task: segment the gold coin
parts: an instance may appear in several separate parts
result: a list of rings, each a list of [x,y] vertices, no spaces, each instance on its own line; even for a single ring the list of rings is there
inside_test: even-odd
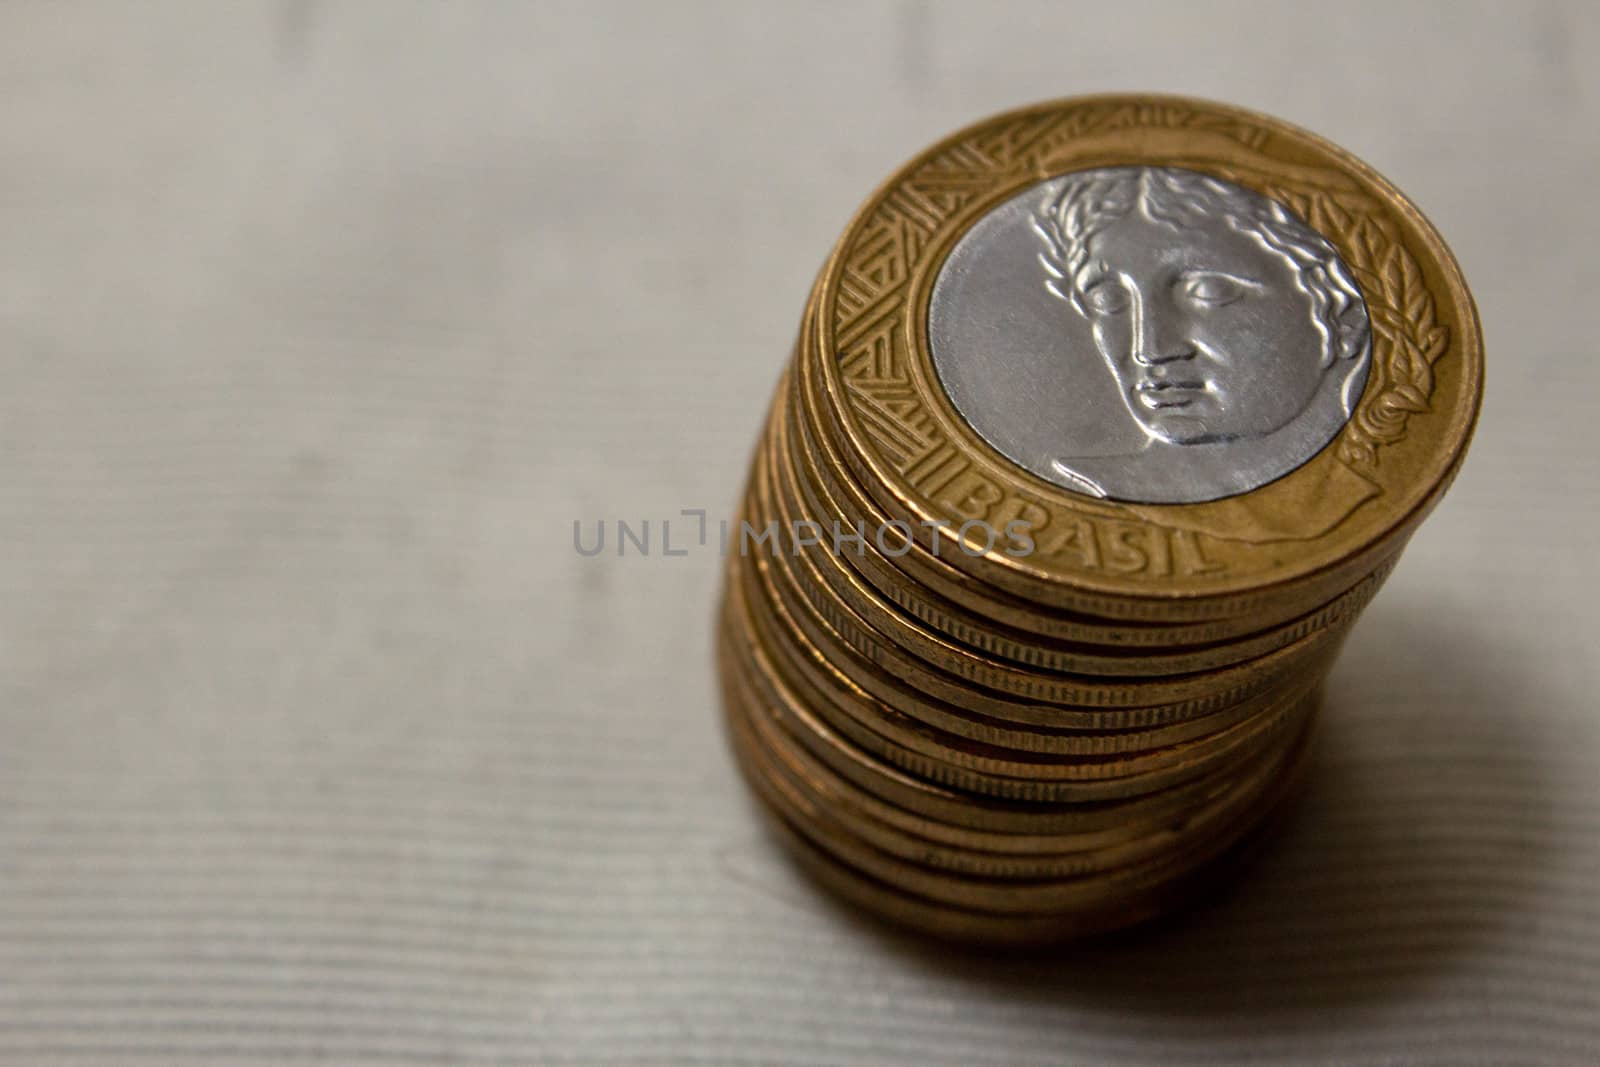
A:
[[[830,811],[809,803],[804,797],[778,789],[771,780],[754,774],[749,778],[763,799],[815,845],[853,867],[907,891],[946,904],[1006,914],[1094,908],[1158,886],[1190,872],[1227,849],[1267,812],[1270,802],[1262,800],[1249,818],[1237,819],[1155,862],[1071,877],[1029,880],[972,878],[906,861],[876,848],[850,832]]]
[[[1002,115],[954,135],[920,155],[880,188],[850,223],[817,281],[817,310],[800,355],[815,364],[826,422],[849,471],[890,516],[909,521],[925,546],[938,523],[1031,521],[1035,550],[1025,555],[953,553],[945,560],[980,580],[1026,599],[1108,618],[1186,620],[1255,614],[1305,582],[1348,587],[1421,520],[1451,479],[1471,435],[1480,403],[1482,348],[1475,309],[1453,257],[1429,224],[1398,191],[1353,156],[1287,123],[1230,107],[1180,98],[1109,96],[1069,100]],[[959,411],[940,382],[929,348],[929,317],[935,281],[952,248],[992,210],[1046,180],[1111,168],[1179,168],[1214,186],[1239,189],[1304,222],[1348,270],[1370,325],[1370,368],[1350,416],[1329,445],[1299,466],[1242,494],[1191,503],[1125,503],[1076,493],[1021,468],[984,440]]]
[[[802,793],[810,803],[828,810],[869,843],[900,858],[933,867],[985,878],[1044,878],[1067,877],[1136,863],[1172,847],[1185,836],[1201,835],[1244,810],[1277,770],[1277,766],[1260,767],[1225,794],[1196,807],[1186,818],[1154,824],[1145,834],[1107,845],[1050,852],[1036,846],[1024,852],[1005,852],[955,846],[905,829],[874,814],[869,805],[856,803],[848,793],[833,790],[763,745],[744,715],[729,715],[729,726],[734,748],[747,774],[782,782],[782,788]],[[1020,839],[1037,846],[1041,838],[1029,835]]]
[[[730,609],[736,627],[778,654],[787,666],[786,674],[808,678],[814,691],[832,691],[876,705],[883,726],[910,719],[932,736],[951,734],[985,752],[1005,752],[1025,760],[1070,757],[1086,766],[1215,734],[1245,718],[1260,715],[1293,691],[1299,691],[1333,659],[1333,648],[1326,649],[1303,670],[1284,675],[1281,685],[1267,686],[1238,702],[1152,729],[1128,728],[1130,708],[1071,713],[1069,709],[1051,709],[1045,716],[1070,723],[1070,729],[1054,724],[1023,729],[967,709],[983,695],[958,688],[956,702],[927,696],[845,644],[817,645],[807,637],[810,624],[827,625],[816,613],[804,625],[794,617],[807,606],[793,591],[775,593],[762,580],[762,563],[756,563],[731,582]],[[782,574],[783,560],[770,560],[770,574]],[[1132,721],[1142,721],[1148,709],[1131,709]]]
[[[773,831],[797,864],[820,885],[853,905],[893,925],[918,934],[967,943],[1041,948],[1062,941],[1112,932],[1149,919],[1202,892],[1223,872],[1235,868],[1257,848],[1301,779],[1302,759],[1286,765],[1278,777],[1278,791],[1257,825],[1249,829],[1234,847],[1211,864],[1148,892],[1126,894],[1102,908],[1027,915],[997,913],[939,903],[883,881],[850,866],[819,847],[765,804],[759,805]]]
[[[1283,749],[1275,748],[1251,758],[1227,775],[1211,776],[1202,783],[1131,800],[1033,810],[1015,805],[998,807],[985,798],[970,798],[912,778],[886,764],[874,764],[870,757],[833,744],[827,734],[811,735],[804,744],[779,723],[787,713],[772,708],[732,659],[731,638],[725,631],[719,641],[720,673],[730,725],[747,730],[764,752],[810,784],[819,793],[913,837],[957,850],[996,855],[1030,857],[1111,848],[1184,825],[1193,815],[1276,771]],[[830,755],[819,759],[811,750],[817,745]],[[834,768],[842,764],[854,768],[841,773]],[[803,720],[795,728],[807,729]]]
[[[994,748],[1062,757],[1106,757],[1155,749],[1209,735],[1262,712],[1284,698],[1275,688],[1256,693],[1241,702],[1166,725],[1143,729],[1065,729],[1050,727],[1019,727],[921,694],[847,647],[826,652],[809,642],[782,602],[759,596],[749,605],[740,600],[735,607],[748,608],[755,635],[769,648],[782,650],[787,663],[816,689],[848,691],[860,700],[875,704],[887,726],[903,716],[928,727]],[[1119,712],[1091,712],[1102,723]]]
[[[1130,926],[1163,912],[1169,905],[1171,893],[1127,894],[1110,906],[1097,909],[1024,915],[995,913],[954,906],[911,893],[850,866],[817,845],[764,802],[759,804],[770,828],[800,868],[824,888],[857,907],[910,932],[959,942],[1040,947],[1060,941],[1101,934]]]
[[[764,568],[761,561],[751,561],[742,581],[762,584],[764,603],[782,608],[787,619],[796,625],[796,633],[827,660],[845,666],[852,681],[877,698],[912,710],[924,720],[936,718],[942,706],[969,712],[980,725],[984,720],[1009,724],[1020,740],[1023,730],[1054,731],[1066,748],[1066,736],[1058,731],[1124,731],[1183,724],[1200,718],[1213,723],[1212,717],[1250,701],[1267,700],[1305,671],[1316,671],[1331,661],[1338,646],[1328,646],[1296,669],[1252,676],[1230,687],[1201,697],[1160,705],[1125,708],[1079,708],[1021,701],[975,688],[883,648],[862,634],[843,638],[827,618],[795,592],[784,587],[781,570]],[[909,694],[915,704],[896,697]]]
[[[1064,882],[1112,872],[1122,879],[1168,875],[1176,858],[1206,849],[1219,833],[1224,833],[1254,806],[1276,778],[1276,774],[1255,777],[1205,809],[1197,810],[1182,824],[1109,848],[1058,854],[1019,857],[950,849],[902,832],[842,805],[837,798],[812,790],[804,778],[791,774],[765,753],[742,719],[730,723],[734,746],[753,789],[788,818],[804,823],[810,811],[823,811],[845,836],[858,839],[862,848],[878,850],[900,861],[963,877],[989,881]]]
[[[918,701],[880,701],[858,686],[853,676],[827,668],[828,660],[799,637],[782,604],[767,601],[760,591],[742,583],[729,596],[730,629],[744,644],[762,646],[768,660],[809,709],[868,750],[914,771],[921,765],[916,756],[887,750],[880,746],[910,749],[921,756],[952,765],[944,774],[957,774],[964,769],[1005,778],[1033,778],[1040,781],[1124,778],[1175,763],[1192,763],[1227,755],[1271,728],[1316,681],[1319,671],[1292,680],[1284,690],[1184,725],[1202,728],[1186,737],[1133,749],[1129,734],[1112,734],[1108,745],[1095,735],[1051,739],[1059,747],[1076,742],[1075,748],[1102,750],[1040,753],[1013,749],[950,733],[915,717]],[[952,778],[947,783],[982,793],[988,790]],[[1150,733],[1134,733],[1131,741],[1150,739]]]
[[[869,715],[853,715],[825,697],[783,675],[766,673],[776,668],[766,656],[754,657],[755,644],[747,640],[735,649],[750,654],[745,666],[755,672],[763,689],[782,684],[812,716],[858,748],[923,780],[938,783],[964,793],[1032,803],[1075,803],[1140,796],[1224,771],[1268,744],[1304,714],[1305,693],[1317,680],[1307,679],[1302,690],[1274,706],[1269,712],[1227,728],[1213,739],[1191,742],[1141,757],[1104,760],[1039,758],[1029,763],[1005,759],[993,750],[974,744],[958,745],[961,739],[940,739],[908,727],[903,719],[871,721]]]
[[[862,751],[815,716],[778,680],[768,673],[753,675],[734,651],[727,624],[719,627],[718,659],[729,714],[747,713],[765,737],[769,749],[784,749],[789,756],[804,763],[815,777],[829,776],[879,803],[879,816],[928,837],[960,843],[976,839],[992,850],[1025,851],[1028,838],[1055,843],[1062,834],[1083,842],[1108,843],[1138,835],[1148,823],[1180,818],[1199,804],[1224,792],[1258,760],[1270,759],[1273,749],[1236,767],[1138,798],[1078,804],[1018,803],[967,794],[913,776]],[[752,653],[758,657],[766,654],[757,646]]]
[[[1204,714],[1227,706],[1271,687],[1337,648],[1348,626],[1342,622],[1259,658],[1202,674],[1138,680],[1085,678],[999,669],[952,646],[936,664],[906,653],[879,637],[844,604],[825,598],[809,599],[789,575],[784,552],[749,556],[751,577],[764,583],[773,599],[781,598],[808,638],[822,648],[849,647],[924,693],[992,717],[1046,726],[1083,725],[1089,727],[1141,726]]]

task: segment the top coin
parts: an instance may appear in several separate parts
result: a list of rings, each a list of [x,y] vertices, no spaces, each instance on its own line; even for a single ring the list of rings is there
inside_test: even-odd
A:
[[[1045,603],[1074,603],[1063,589],[1134,598],[1221,598],[1297,581],[1363,555],[1414,527],[1454,473],[1477,419],[1483,355],[1475,308],[1452,255],[1419,211],[1369,167],[1316,136],[1277,120],[1215,103],[1171,97],[1099,96],[1048,104],[992,118],[937,144],[888,180],[851,222],[820,278],[811,337],[829,410],[862,484],[892,513],[913,523],[926,546],[943,527],[943,557],[962,569]],[[958,552],[950,535],[966,527]]]

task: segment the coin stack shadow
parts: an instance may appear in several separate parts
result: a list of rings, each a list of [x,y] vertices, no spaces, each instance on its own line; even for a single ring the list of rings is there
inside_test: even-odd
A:
[[[780,836],[814,877],[836,892],[902,925],[961,940],[1034,943],[1106,931],[1144,920],[1186,896],[1265,821],[1295,784],[1325,675],[1353,621],[1394,566],[1398,543],[1352,585],[1314,603],[1260,601],[1249,615],[1193,622],[1137,622],[1073,614],[1024,601],[981,583],[900,532],[853,476],[803,344],[777,393],[749,473],[737,542],[730,545],[717,648],[729,735],[741,767]]]

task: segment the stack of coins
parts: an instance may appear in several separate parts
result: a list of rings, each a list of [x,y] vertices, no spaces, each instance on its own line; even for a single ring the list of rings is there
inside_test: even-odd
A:
[[[1116,95],[1070,100],[999,116],[948,138],[904,166],[857,213],[819,276],[753,461],[729,558],[717,647],[729,733],[739,763],[777,831],[816,878],[841,894],[901,924],[966,940],[1037,941],[1111,930],[1164,910],[1218,871],[1287,796],[1303,763],[1322,682],[1351,627],[1460,466],[1479,407],[1483,355],[1474,306],[1449,251],[1417,210],[1370,168],[1317,137],[1275,120],[1206,101]]]

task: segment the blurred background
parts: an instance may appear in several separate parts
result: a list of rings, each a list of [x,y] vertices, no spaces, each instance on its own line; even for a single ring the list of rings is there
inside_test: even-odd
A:
[[[1600,175],[1600,9],[1586,4],[859,3],[11,2],[0,6],[0,1063],[39,1064],[1594,1063],[1600,1045],[1600,742],[1594,425],[1600,405],[1592,310]],[[1113,89],[1187,92],[1267,111],[1326,135],[1372,163],[1422,206],[1455,249],[1480,304],[1489,355],[1485,413],[1466,469],[1357,630],[1335,672],[1310,792],[1293,827],[1237,886],[1176,919],[1039,964],[959,955],[889,935],[817,895],[766,839],[724,750],[709,653],[717,553],[578,556],[572,523],[727,515],[813,274],[857,203],[907,157],[961,124],[1037,99]]]

